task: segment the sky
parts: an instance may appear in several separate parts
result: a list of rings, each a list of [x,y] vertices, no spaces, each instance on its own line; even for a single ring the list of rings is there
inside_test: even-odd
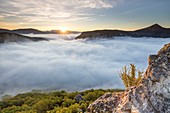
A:
[[[41,30],[63,29],[63,28],[71,30],[80,31],[84,31],[100,29],[115,29],[128,30],[132,30],[148,26],[157,23],[165,27],[170,27],[170,0],[0,0],[0,28],[12,29],[21,28],[35,28]]]

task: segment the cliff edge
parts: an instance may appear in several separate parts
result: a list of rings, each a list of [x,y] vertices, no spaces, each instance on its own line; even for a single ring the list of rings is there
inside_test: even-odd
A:
[[[125,92],[121,93],[107,93],[99,98],[88,107],[88,112],[91,113],[97,112],[98,113],[126,113],[170,113],[170,43],[165,45],[164,46],[160,51],[159,51],[157,55],[150,55],[148,61],[149,65],[141,82],[138,86],[131,87],[126,90]]]

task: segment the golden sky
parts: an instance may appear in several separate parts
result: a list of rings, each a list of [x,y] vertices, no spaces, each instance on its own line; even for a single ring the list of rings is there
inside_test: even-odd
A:
[[[99,29],[113,29],[132,30],[148,26],[157,23],[165,27],[170,27],[170,10],[169,3],[170,5],[170,0],[35,0],[26,0],[28,1],[22,0],[0,0],[0,28],[12,29],[21,28],[35,28],[40,30],[44,30],[61,29],[64,27],[70,30],[83,31]]]

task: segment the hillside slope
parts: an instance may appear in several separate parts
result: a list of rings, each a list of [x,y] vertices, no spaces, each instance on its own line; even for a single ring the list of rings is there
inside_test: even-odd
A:
[[[170,38],[170,30],[169,28],[165,28],[157,24],[154,24],[154,25],[141,29],[133,31],[129,31],[115,30],[99,30],[91,31],[83,32],[77,37],[75,38],[78,39],[82,39],[89,38],[87,39],[103,38],[110,38],[120,36],[118,37],[123,36],[138,37],[147,37],[162,38]]]
[[[1,34],[0,32],[0,43],[13,42],[18,42],[33,41],[46,41],[49,39],[44,38],[34,37],[30,37],[17,34],[13,33],[2,32]]]

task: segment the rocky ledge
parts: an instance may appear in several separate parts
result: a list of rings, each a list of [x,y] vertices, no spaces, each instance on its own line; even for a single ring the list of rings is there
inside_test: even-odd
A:
[[[159,51],[157,55],[150,55],[149,60],[148,58],[149,65],[141,82],[138,86],[131,87],[126,90],[125,92],[117,94],[114,94],[108,93],[104,95],[99,98],[88,107],[88,112],[93,113],[144,113],[170,113],[170,43],[168,44],[167,44]]]
[[[18,42],[33,41],[47,41],[49,40],[45,38],[33,37],[23,36],[23,35],[12,33],[3,32],[1,33],[0,34],[0,43],[13,42]]]

